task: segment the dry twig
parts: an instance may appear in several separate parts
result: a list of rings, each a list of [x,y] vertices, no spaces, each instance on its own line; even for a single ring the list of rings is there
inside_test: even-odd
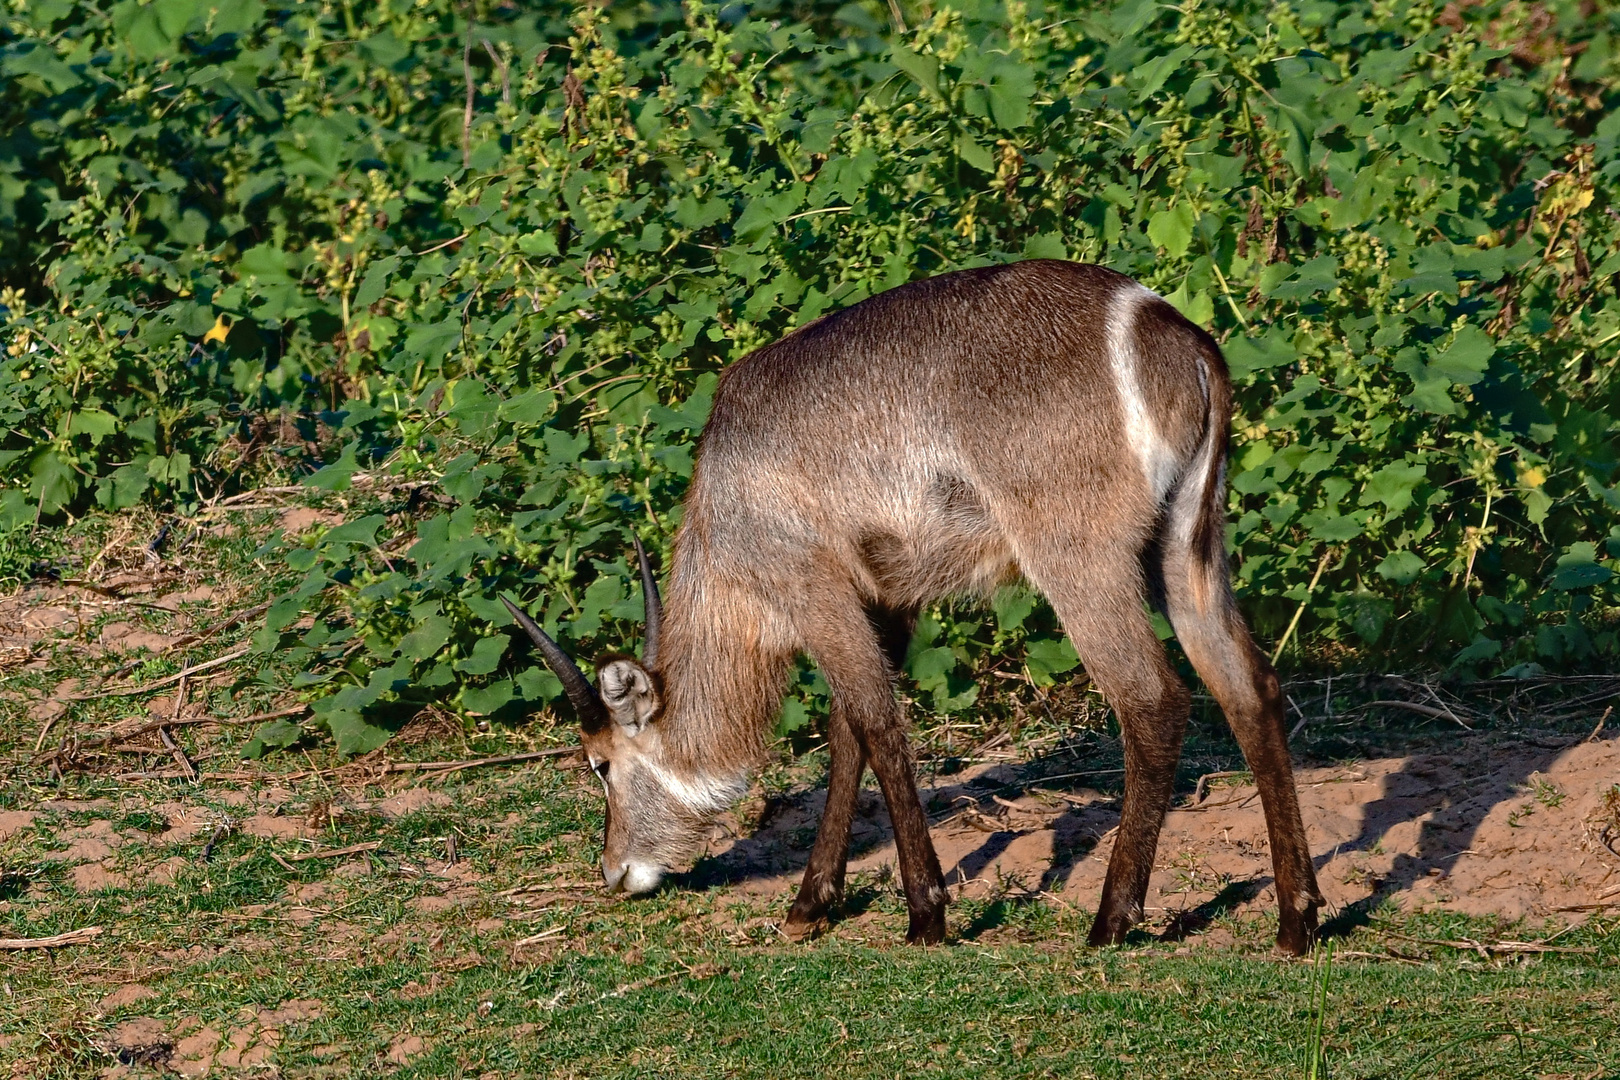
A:
[[[1590,734],[1584,741],[1588,743],[1596,742],[1599,735],[1613,711],[1613,707],[1611,704],[1602,715],[1599,721]]]
[[[214,668],[241,658],[251,652],[251,647],[245,646],[234,651],[199,664],[190,666],[175,674],[135,687],[100,691],[93,693],[68,695],[64,700],[87,700],[115,696],[132,696],[146,693],[163,687],[200,672]]]
[[[187,780],[193,783],[197,783],[200,777],[199,772],[173,737],[166,726],[158,728],[158,733],[161,739]]]
[[[307,852],[284,857],[289,862],[298,862],[316,859],[334,858],[376,850],[382,847],[382,841],[376,840],[359,843],[341,848]]]
[[[102,926],[91,926],[47,937],[18,939],[12,938],[0,939],[0,950],[14,951],[38,949],[47,949],[88,943],[103,931]]]
[[[227,726],[241,726],[294,715],[308,711],[308,704],[300,704],[280,709],[238,718],[227,718],[207,716],[171,719],[149,722],[127,730],[114,729],[97,733],[77,745],[81,749],[98,748],[114,742],[123,742],[162,728],[208,724]]]
[[[562,926],[557,926],[541,933],[521,939],[513,944],[513,953],[522,948],[543,941],[561,934],[565,931],[566,927]]]
[[[1393,700],[1378,700],[1366,703],[1362,708],[1386,707],[1400,709],[1439,719],[1450,719],[1467,730],[1473,730],[1471,726],[1459,718],[1450,709],[1433,707],[1415,703],[1391,699]]]

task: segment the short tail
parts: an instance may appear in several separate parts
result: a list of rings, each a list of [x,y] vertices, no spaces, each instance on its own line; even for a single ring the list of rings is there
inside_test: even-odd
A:
[[[1225,528],[1227,514],[1226,475],[1232,395],[1228,368],[1215,340],[1201,333],[1207,405],[1205,433],[1188,479],[1187,498],[1179,510],[1192,517],[1185,545],[1186,565],[1193,602],[1200,613],[1208,613],[1211,603],[1230,590]]]

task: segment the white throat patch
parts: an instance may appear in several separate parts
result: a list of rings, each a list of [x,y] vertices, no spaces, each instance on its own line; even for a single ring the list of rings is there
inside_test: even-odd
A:
[[[701,814],[713,814],[727,808],[747,791],[748,783],[746,773],[730,777],[703,775],[691,778],[682,778],[652,761],[644,760],[643,765],[674,798],[692,811]]]

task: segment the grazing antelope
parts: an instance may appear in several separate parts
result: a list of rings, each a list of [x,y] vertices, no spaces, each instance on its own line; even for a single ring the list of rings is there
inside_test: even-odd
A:
[[[1224,710],[1255,776],[1267,820],[1280,910],[1279,947],[1298,954],[1309,948],[1321,902],[1293,783],[1279,682],[1235,607],[1224,544],[1225,476],[1230,400],[1228,373],[1216,342],[1162,299],[1125,276],[1097,266],[1037,260],[914,281],[811,323],[734,364],[719,382],[672,555],[665,611],[644,553],[637,547],[648,612],[643,659],[611,654],[597,663],[597,690],[536,623],[506,601],[579,712],[585,750],[608,795],[603,875],[610,890],[644,893],[697,847],[708,820],[742,795],[766,748],[796,653],[809,653],[831,686],[830,773],[825,813],[785,931],[808,934],[841,896],[860,777],[872,766],[891,814],[913,943],[943,940],[947,893],[918,792],[894,681],[921,606],[949,593],[985,593],[1020,574],[1049,599],[1094,681],[1120,719],[1126,767],[1121,819],[1090,943],[1119,943],[1141,914],[1189,714],[1190,695],[1168,663],[1145,609],[1150,601],[1167,615],[1185,652]]]

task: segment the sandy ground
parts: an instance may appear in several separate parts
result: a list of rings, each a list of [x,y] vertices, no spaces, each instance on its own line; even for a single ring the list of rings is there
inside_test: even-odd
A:
[[[1328,916],[1376,898],[1409,910],[1435,908],[1502,918],[1561,916],[1574,920],[1620,901],[1620,738],[1510,738],[1483,734],[1466,738],[1453,754],[1365,760],[1348,766],[1301,769],[1296,778]],[[967,770],[923,794],[924,804],[939,807],[932,836],[955,896],[1043,891],[1084,908],[1096,906],[1118,819],[1117,799],[1064,781],[1005,787],[1016,775],[1011,765]],[[1200,802],[1187,798],[1167,815],[1147,903],[1149,922],[1173,922],[1191,930],[1222,911],[1269,911],[1275,907],[1268,839],[1255,787],[1216,777]],[[752,816],[765,819],[759,830],[714,841],[702,876],[724,880],[746,895],[789,897],[796,888],[825,794],[816,790],[788,797]],[[855,828],[852,872],[895,868],[895,851],[880,797],[867,790]]]

